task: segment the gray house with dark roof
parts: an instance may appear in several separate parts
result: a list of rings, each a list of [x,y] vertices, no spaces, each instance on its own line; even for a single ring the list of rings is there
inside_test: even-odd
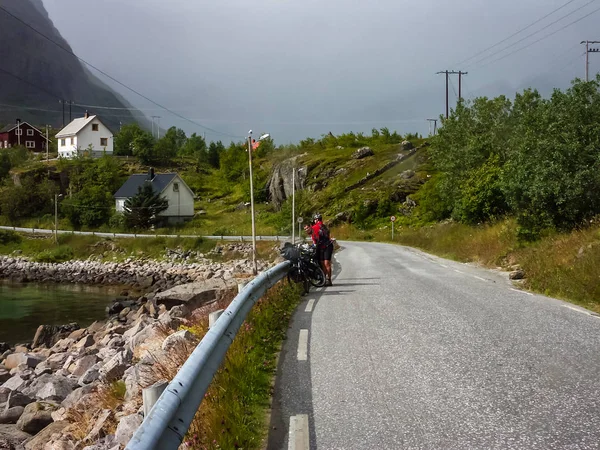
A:
[[[194,193],[187,185],[177,173],[155,174],[154,169],[150,169],[147,174],[136,174],[131,176],[114,195],[117,212],[123,212],[126,200],[134,196],[138,193],[138,189],[146,183],[150,183],[154,191],[161,194],[168,202],[168,208],[158,215],[164,218],[166,222],[170,224],[177,223],[192,219],[194,215]]]

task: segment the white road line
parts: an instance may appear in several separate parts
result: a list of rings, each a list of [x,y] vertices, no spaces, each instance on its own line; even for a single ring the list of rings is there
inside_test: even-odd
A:
[[[487,281],[486,279],[478,276],[475,276],[473,277],[482,281]]]
[[[459,271],[461,270],[454,269],[455,272],[463,274],[465,272]]]
[[[315,302],[315,299],[310,299],[307,304],[306,309],[305,307],[305,312],[309,313],[312,312],[313,307]]]
[[[310,450],[309,422],[308,415],[302,414],[300,415],[292,416],[290,417],[289,434],[288,450]]]
[[[578,309],[578,308],[567,305],[560,305],[563,306],[565,308],[567,308],[580,313],[588,315],[592,315],[590,313],[584,310]]]
[[[308,345],[308,329],[301,329],[299,333],[297,356],[298,361],[307,361]]]
[[[535,294],[521,290],[513,288],[509,288],[510,290],[518,293],[525,294],[529,296],[534,296]]]
[[[443,264],[439,264],[444,268],[448,268],[448,266]]]

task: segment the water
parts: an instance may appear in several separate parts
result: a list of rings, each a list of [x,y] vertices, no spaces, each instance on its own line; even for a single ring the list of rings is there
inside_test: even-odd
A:
[[[102,288],[79,285],[66,285],[60,286],[31,284],[19,285],[0,283],[0,342],[7,342],[13,344],[31,341],[38,326],[42,324],[53,325],[61,325],[76,322],[83,328],[96,320],[104,319],[106,306],[112,302],[118,292],[110,288]]]

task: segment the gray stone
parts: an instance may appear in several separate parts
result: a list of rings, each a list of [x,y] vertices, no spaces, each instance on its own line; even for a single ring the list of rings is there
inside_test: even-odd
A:
[[[407,151],[405,150],[410,150],[414,149],[414,147],[413,143],[407,140],[404,140],[401,144],[401,149]]]
[[[41,450],[39,449],[47,450],[47,446],[45,444],[49,442],[54,434],[62,434],[63,430],[70,424],[66,421],[58,421],[50,423],[37,433],[34,438],[30,440],[25,443],[25,450]]]
[[[17,423],[17,428],[27,433],[36,434],[54,421],[51,416],[52,411],[54,411],[58,408],[50,403],[43,402],[35,402],[26,406],[24,411]]]
[[[12,391],[8,388],[2,387],[0,387],[0,403],[5,403],[8,399]]]
[[[3,411],[0,415],[0,424],[16,424],[19,419],[24,411],[24,406],[15,406]]]
[[[142,276],[138,275],[136,279],[137,284],[143,289],[147,289],[151,287],[154,283],[154,280],[152,276]]]
[[[73,369],[71,373],[78,378],[82,376],[93,366],[97,363],[99,359],[96,355],[89,355],[80,358],[72,365]]]
[[[60,340],[50,349],[55,353],[62,353],[67,351],[76,341],[73,339],[67,338],[65,338]]]
[[[109,360],[105,364],[100,370],[100,374],[102,378],[108,381],[111,381],[119,379],[123,376],[125,371],[129,366],[132,360],[132,352],[127,349],[122,350]]]
[[[117,336],[112,337],[106,344],[107,347],[112,348],[117,348],[122,347],[125,343],[125,341],[123,337],[119,335],[115,335]]]
[[[512,280],[521,280],[525,278],[525,273],[523,270],[519,269],[519,270],[514,271],[509,274],[509,279]]]
[[[27,381],[24,379],[19,375],[15,375],[5,382],[2,386],[3,387],[7,388],[13,391],[21,390],[27,386]]]
[[[400,178],[405,179],[409,179],[415,176],[415,171],[411,170],[406,170],[400,174]]]
[[[17,425],[8,424],[0,425],[0,442],[4,445],[9,444],[10,446],[5,448],[19,448],[27,439],[31,438],[31,435],[22,431],[18,429]]]
[[[9,380],[11,377],[10,373],[5,369],[0,369],[0,383],[3,383]]]
[[[362,159],[369,156],[373,156],[374,154],[373,150],[369,147],[362,147],[355,151],[353,155],[352,156],[353,159]]]
[[[122,418],[119,422],[115,435],[117,440],[118,444],[125,446],[128,443],[135,432],[141,424],[143,419],[139,414],[134,414]]]
[[[82,329],[76,330],[71,333],[66,337],[69,339],[73,339],[74,341],[78,341],[88,333],[88,330],[84,328]]]
[[[23,392],[24,394],[34,396],[39,400],[61,402],[76,388],[76,382],[73,380],[57,374],[45,374],[36,380],[27,388]]]
[[[66,361],[70,355],[67,353],[55,353],[47,358],[46,360],[41,362],[35,369],[35,373],[40,376],[45,369],[57,370],[63,367]]]
[[[157,304],[163,304],[169,309],[178,305],[186,305],[189,312],[199,307],[217,300],[217,289],[212,283],[198,282],[179,285],[155,295],[155,300]]]
[[[87,335],[77,342],[78,343],[74,345],[74,348],[78,349],[82,349],[90,347],[95,343],[93,338],[91,335]]]
[[[136,334],[142,330],[145,326],[145,325],[142,320],[137,320],[131,328],[124,333],[123,332],[123,337],[125,340],[129,340]]]
[[[83,450],[119,450],[120,448],[119,444],[117,443],[114,435],[109,435],[101,439],[97,442],[89,446],[84,447]]]
[[[72,324],[59,326],[53,325],[40,325],[37,330],[33,340],[32,347],[33,348],[44,346],[50,348],[61,338],[71,334],[75,330],[79,329],[79,326],[75,323]]]
[[[105,409],[98,412],[95,418],[93,427],[83,441],[90,442],[97,441],[104,436],[103,429],[112,414],[112,410],[108,409]]]
[[[13,353],[6,358],[4,365],[7,369],[12,369],[22,364],[24,364],[31,368],[34,368],[43,361],[40,357],[25,353]]]
[[[76,389],[68,395],[65,399],[61,404],[64,408],[70,408],[77,404],[85,395],[89,394],[95,390],[95,386],[90,385],[82,387]]]
[[[25,407],[29,404],[34,402],[34,399],[22,393],[16,391],[12,391],[9,396],[6,403],[5,410],[7,410],[13,407],[21,406]]]
[[[168,351],[175,347],[189,342],[193,340],[194,338],[193,334],[187,330],[181,330],[170,335],[164,340],[162,344],[162,348],[164,351]]]

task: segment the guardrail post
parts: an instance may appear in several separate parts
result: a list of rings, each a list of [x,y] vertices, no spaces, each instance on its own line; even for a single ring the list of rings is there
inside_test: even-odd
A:
[[[242,291],[247,284],[247,282],[239,282],[237,286],[238,290],[238,294]]]
[[[143,405],[144,417],[147,417],[150,411],[160,396],[168,385],[167,381],[162,380],[157,382],[151,386],[142,390]]]
[[[216,322],[223,313],[225,311],[222,309],[220,309],[209,314],[209,329],[213,327]]]

